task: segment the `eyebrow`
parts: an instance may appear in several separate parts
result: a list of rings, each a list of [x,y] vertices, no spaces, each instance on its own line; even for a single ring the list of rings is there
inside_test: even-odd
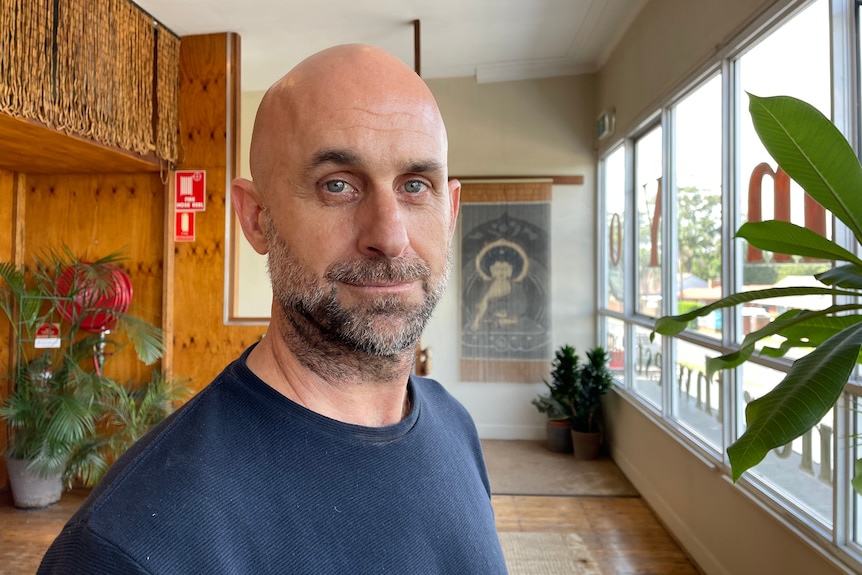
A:
[[[334,149],[325,149],[316,153],[311,159],[306,167],[306,171],[310,172],[323,165],[327,164],[331,164],[351,166],[361,166],[363,163],[358,155],[348,150]]]
[[[311,172],[322,165],[329,164],[356,167],[361,167],[366,164],[359,155],[349,150],[339,149],[325,149],[316,153],[309,162],[306,168],[306,172]],[[401,170],[404,173],[431,174],[441,174],[445,173],[445,168],[443,164],[434,160],[427,160],[425,161],[415,161],[406,163]]]
[[[441,175],[445,173],[445,169],[442,163],[432,160],[427,161],[421,161],[412,163],[405,166],[404,172],[407,173],[430,174],[439,174]]]

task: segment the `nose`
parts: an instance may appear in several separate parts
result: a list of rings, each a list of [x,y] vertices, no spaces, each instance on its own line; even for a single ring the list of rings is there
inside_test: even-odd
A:
[[[356,215],[359,228],[359,250],[364,254],[370,257],[380,257],[393,258],[404,255],[409,245],[405,208],[399,202],[395,191],[381,187],[377,187],[367,193],[360,204]]]

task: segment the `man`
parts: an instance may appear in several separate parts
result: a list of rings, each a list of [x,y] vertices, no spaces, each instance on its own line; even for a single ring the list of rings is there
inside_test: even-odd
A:
[[[232,364],[204,390],[130,450],[114,467],[60,534],[42,561],[39,574],[214,574],[506,573],[506,569],[495,529],[488,480],[475,428],[467,412],[438,383],[410,375],[415,345],[446,284],[461,184],[448,180],[446,131],[431,92],[411,69],[383,50],[352,44],[328,49],[303,61],[265,94],[255,121],[250,156],[253,181],[238,179],[232,185],[233,203],[248,241],[259,253],[267,253],[274,298],[269,334]]]

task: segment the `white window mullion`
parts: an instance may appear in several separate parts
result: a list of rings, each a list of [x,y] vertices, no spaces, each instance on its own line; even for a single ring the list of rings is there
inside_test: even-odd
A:
[[[674,150],[674,116],[672,108],[665,107],[662,113],[662,189],[661,224],[662,246],[661,260],[662,272],[662,315],[675,315],[678,311],[678,294],[679,282],[677,277],[678,257],[678,227],[675,215],[677,208],[677,189],[674,166],[675,155]],[[675,403],[676,375],[676,347],[674,338],[662,338],[662,413],[665,418],[675,418],[678,413]]]

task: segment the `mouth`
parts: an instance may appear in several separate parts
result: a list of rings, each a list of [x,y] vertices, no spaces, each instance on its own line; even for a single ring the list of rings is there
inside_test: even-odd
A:
[[[396,259],[394,260],[367,260],[348,262],[337,264],[327,271],[327,279],[361,291],[396,293],[412,290],[416,284],[425,282],[431,274],[430,269],[425,262],[418,260]]]
[[[403,300],[414,293],[418,282],[410,281],[402,281],[400,282],[370,282],[355,284],[357,283],[342,283],[346,288],[345,292],[352,292],[358,297],[365,299],[378,300]]]

